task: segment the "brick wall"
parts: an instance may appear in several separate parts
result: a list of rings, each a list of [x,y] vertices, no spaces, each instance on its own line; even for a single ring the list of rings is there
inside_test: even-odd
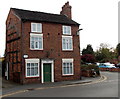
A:
[[[9,63],[9,80],[13,80],[14,78],[14,76],[13,75],[17,72],[21,72],[21,63],[20,65],[21,61],[21,49],[20,51],[21,47],[20,39],[21,35],[21,21],[18,17],[18,15],[17,17],[11,9],[10,11],[7,18],[6,23],[6,50],[5,55],[6,53],[6,58],[5,58],[7,63]]]
[[[77,26],[72,26],[73,45],[73,51],[62,51],[62,25],[60,24],[46,23],[42,23],[43,30],[42,28],[43,34],[43,50],[41,51],[34,50],[30,50],[30,36],[31,28],[30,30],[31,24],[31,22],[25,22],[24,24],[23,41],[24,41],[23,45],[24,51],[23,49],[23,54],[27,54],[28,56],[28,58],[37,58],[41,59],[46,58],[54,59],[54,80],[57,81],[69,80],[80,79],[80,65],[79,42],[79,38],[76,34],[76,32],[78,28]],[[62,76],[62,58],[74,58],[74,75],[68,76]],[[24,77],[24,83],[37,82],[41,82],[41,75],[40,76],[39,78],[25,78],[25,76]],[[23,71],[24,69],[25,70],[25,66],[23,63]],[[40,69],[40,74],[41,74],[41,70]],[[25,71],[24,71],[24,75],[25,75]]]
[[[15,15],[13,11],[10,11],[10,12],[7,19],[6,24],[6,61],[9,62],[9,79],[17,82],[24,83],[22,84],[26,83],[41,82],[41,76],[36,78],[26,78],[25,75],[25,60],[23,57],[24,54],[28,54],[28,58],[37,58],[41,59],[46,58],[54,59],[54,80],[57,81],[69,80],[80,79],[80,74],[81,76],[80,69],[80,65],[79,42],[79,38],[76,33],[79,27],[74,25],[71,25],[72,29],[73,43],[73,51],[62,51],[62,24],[48,23],[42,22],[42,27],[43,27],[42,31],[43,35],[43,49],[45,49],[41,51],[35,50],[30,50],[30,40],[31,26],[31,22],[27,21],[28,22],[21,22],[21,20]],[[74,75],[68,76],[63,76],[62,73],[62,58],[74,58]],[[19,78],[16,78],[15,74],[17,74],[17,77]],[[41,75],[41,71],[40,69],[40,73]],[[41,65],[40,68],[41,70]]]

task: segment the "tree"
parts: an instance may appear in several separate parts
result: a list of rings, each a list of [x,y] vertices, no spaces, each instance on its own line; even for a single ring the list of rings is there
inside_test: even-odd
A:
[[[95,54],[95,56],[96,60],[100,62],[104,62],[109,61],[110,58],[108,57],[110,57],[109,52],[110,51],[106,48],[102,48],[102,49],[97,50]]]
[[[92,47],[89,43],[86,48],[87,49],[83,49],[82,51],[82,55],[88,54],[92,54],[93,56],[94,52]]]
[[[83,62],[83,63],[87,62],[88,63],[94,63],[95,61],[94,52],[92,47],[89,43],[86,48],[82,50],[82,54],[81,59]]]
[[[116,48],[117,54],[119,57],[120,55],[120,44],[119,42]]]
[[[116,53],[115,49],[111,48],[109,48],[109,45],[102,43],[101,43],[99,48],[95,53],[95,57],[98,62],[105,62],[110,61],[115,58],[116,58]]]
[[[95,61],[95,57],[93,55],[89,54],[85,54],[81,56],[81,60],[86,63],[86,62],[89,63],[94,63]]]

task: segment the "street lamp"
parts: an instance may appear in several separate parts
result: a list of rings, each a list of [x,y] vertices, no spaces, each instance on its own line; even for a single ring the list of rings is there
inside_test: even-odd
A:
[[[79,32],[84,29],[78,29],[77,31],[77,35],[79,35]]]

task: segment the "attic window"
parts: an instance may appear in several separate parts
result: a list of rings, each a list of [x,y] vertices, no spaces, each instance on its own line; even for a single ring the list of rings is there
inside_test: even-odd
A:
[[[31,23],[31,32],[35,32],[42,33],[42,24],[40,23]]]

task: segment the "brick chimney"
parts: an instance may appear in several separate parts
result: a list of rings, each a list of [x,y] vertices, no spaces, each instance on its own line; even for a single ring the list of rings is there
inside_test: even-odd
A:
[[[65,5],[63,5],[62,10],[60,13],[61,15],[65,15],[69,18],[72,19],[71,10],[72,7],[68,4],[70,3],[69,2],[65,3]]]

